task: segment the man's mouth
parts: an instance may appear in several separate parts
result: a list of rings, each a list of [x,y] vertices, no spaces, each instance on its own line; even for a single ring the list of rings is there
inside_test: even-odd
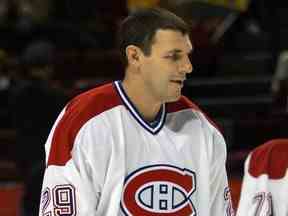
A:
[[[171,82],[181,85],[183,85],[184,81],[182,80],[171,80]]]

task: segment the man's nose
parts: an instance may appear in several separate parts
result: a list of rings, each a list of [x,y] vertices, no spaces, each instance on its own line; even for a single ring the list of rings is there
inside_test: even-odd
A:
[[[193,67],[191,62],[188,56],[184,61],[181,68],[181,72],[190,73],[193,71]]]

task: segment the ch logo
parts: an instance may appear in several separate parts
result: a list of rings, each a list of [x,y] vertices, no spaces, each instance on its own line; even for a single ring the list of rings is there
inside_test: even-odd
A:
[[[126,178],[121,203],[121,207],[126,216],[196,216],[196,212],[190,197],[196,189],[196,180],[194,172],[186,169],[182,169],[174,166],[166,165],[153,165],[155,166],[144,167],[133,172]]]

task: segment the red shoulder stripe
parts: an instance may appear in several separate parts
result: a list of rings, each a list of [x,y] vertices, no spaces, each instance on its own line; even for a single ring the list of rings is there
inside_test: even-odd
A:
[[[185,96],[181,96],[181,97],[178,101],[170,103],[167,104],[167,112],[170,113],[175,112],[186,109],[193,109],[199,111],[200,111],[199,107],[196,105],[186,97]]]
[[[169,113],[180,111],[186,109],[190,109],[195,110],[201,112],[212,125],[220,131],[222,132],[222,131],[219,126],[206,115],[199,107],[186,97],[185,96],[181,96],[181,98],[177,101],[172,103],[168,103],[167,110],[168,114]]]
[[[249,165],[249,172],[252,176],[257,177],[263,174],[267,174],[271,179],[279,179],[285,176],[286,171],[288,167],[288,139],[275,139],[269,141],[258,147],[251,153],[251,157]]]

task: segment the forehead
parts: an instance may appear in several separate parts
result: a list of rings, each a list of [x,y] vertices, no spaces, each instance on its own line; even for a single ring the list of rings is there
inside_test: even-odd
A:
[[[190,39],[188,35],[184,35],[180,32],[179,31],[167,30],[158,30],[155,35],[154,38],[152,46],[152,53],[160,53],[169,52],[174,50],[178,50],[182,52],[187,53],[191,52],[192,48],[192,45]]]

